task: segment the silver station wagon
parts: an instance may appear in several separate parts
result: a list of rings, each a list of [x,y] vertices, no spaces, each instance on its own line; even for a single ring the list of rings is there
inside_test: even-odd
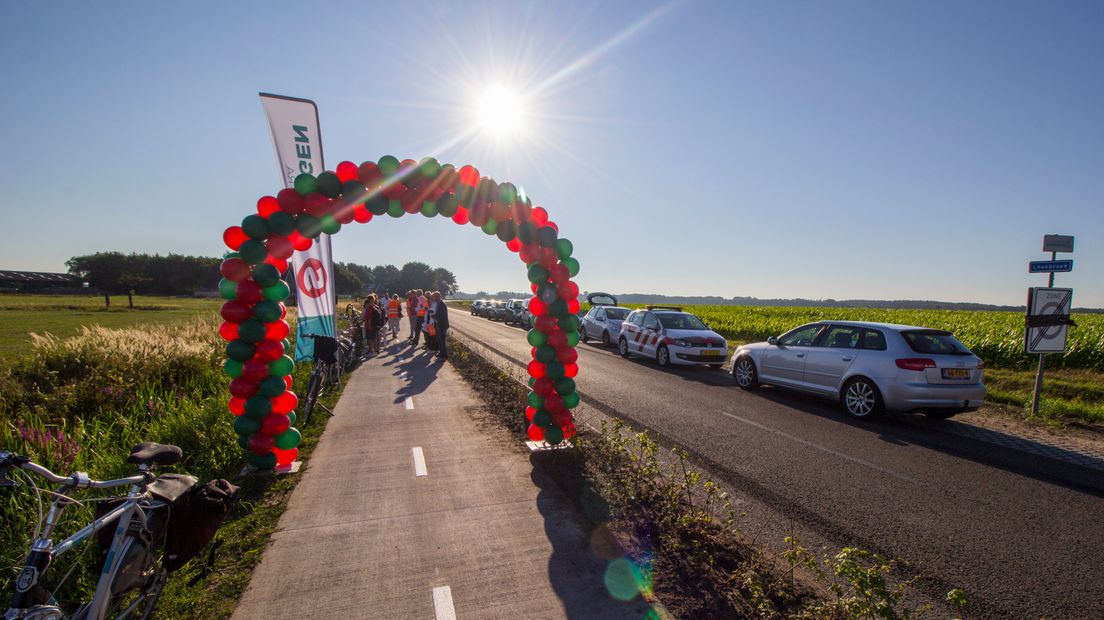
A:
[[[753,389],[763,384],[803,391],[839,401],[849,416],[860,419],[879,417],[886,410],[921,412],[935,418],[948,418],[960,412],[976,410],[984,400],[983,363],[949,332],[919,327],[878,323],[841,321],[823,321],[799,327],[766,342],[743,345],[733,355],[732,376],[740,388]]]

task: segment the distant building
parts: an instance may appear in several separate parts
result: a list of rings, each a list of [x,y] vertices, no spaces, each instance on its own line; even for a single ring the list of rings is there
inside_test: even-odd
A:
[[[71,274],[22,271],[12,271],[0,270],[0,290],[7,291],[29,292],[40,291],[47,289],[71,289],[85,286],[80,277]]]

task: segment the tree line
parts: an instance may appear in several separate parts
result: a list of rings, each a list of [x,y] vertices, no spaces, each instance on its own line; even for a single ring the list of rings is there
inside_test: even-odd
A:
[[[167,256],[116,252],[99,252],[94,254],[70,258],[66,263],[69,273],[79,276],[92,287],[111,294],[125,294],[131,291],[141,295],[185,295],[205,291],[215,291],[222,276],[219,272],[220,258],[171,254]],[[370,267],[353,263],[334,263],[334,281],[338,295],[360,296],[370,292],[390,292],[403,293],[410,289],[437,290],[448,296],[458,290],[456,276],[446,268],[435,268],[420,262],[409,262],[400,268],[390,264]]]

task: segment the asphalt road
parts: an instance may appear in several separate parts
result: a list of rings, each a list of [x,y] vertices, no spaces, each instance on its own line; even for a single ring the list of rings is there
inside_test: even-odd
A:
[[[941,431],[938,424],[906,423],[898,415],[871,424],[852,421],[829,403],[769,388],[747,393],[733,386],[727,373],[701,368],[666,370],[639,358],[628,361],[592,342],[579,345],[581,371],[576,381],[585,403],[654,432],[667,444],[684,447],[729,486],[780,513],[838,547],[852,544],[907,561],[913,572],[924,576],[922,588],[936,600],[952,587],[965,588],[971,600],[971,617],[1056,618],[1104,618],[1104,484],[1100,472]],[[473,317],[458,308],[451,313],[454,328],[520,361],[530,359],[524,329]]]

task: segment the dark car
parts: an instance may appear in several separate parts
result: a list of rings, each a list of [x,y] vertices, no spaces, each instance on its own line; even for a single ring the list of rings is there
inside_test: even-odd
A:
[[[506,315],[503,321],[507,324],[513,324],[528,328],[531,322],[531,315],[528,309],[528,300],[518,299],[511,299],[506,304]]]

